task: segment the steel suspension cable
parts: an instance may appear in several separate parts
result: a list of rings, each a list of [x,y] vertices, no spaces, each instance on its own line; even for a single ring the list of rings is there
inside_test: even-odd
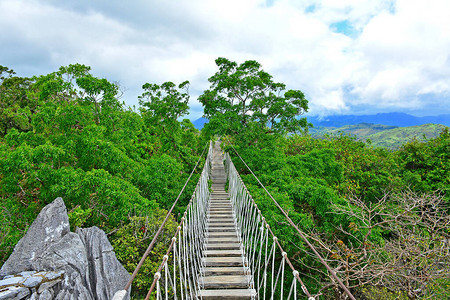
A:
[[[307,245],[331,274],[333,278],[337,281],[339,285],[351,300],[357,300],[356,299],[342,281],[331,268],[322,257],[313,245],[309,241],[304,234],[297,226],[288,215],[285,211],[274,198],[251,169],[239,154],[232,144],[228,141],[229,144],[233,149],[236,154],[251,173],[260,185],[265,191],[283,214],[286,218],[291,226],[296,230]]]
[[[130,279],[127,283],[123,291],[118,291],[122,294],[126,294],[136,276],[143,264],[145,260],[154,246],[165,225],[177,203],[189,182],[192,176],[200,162],[209,143],[209,141],[205,146],[197,162],[186,181],[184,185],[166,216],[152,240],[144,254],[132,274]],[[125,293],[122,292],[125,291]]]
[[[262,226],[266,228],[267,238],[269,232],[272,237],[273,241],[271,248],[269,257],[272,256],[272,271],[271,290],[273,294],[274,290],[274,274],[276,249],[277,245],[281,253],[282,257],[289,266],[293,272],[294,277],[298,280],[304,293],[308,296],[308,299],[313,299],[310,294],[307,288],[304,284],[299,275],[298,271],[296,271],[286,253],[279,242],[277,238],[259,209],[255,201],[248,190],[242,179],[238,174],[236,169],[231,161],[230,155],[227,152],[226,158],[228,167],[230,172],[235,173],[237,182],[231,182],[230,185],[236,185],[236,183],[240,183],[240,191],[243,193],[246,200],[245,202],[247,206],[240,208],[240,213],[236,213],[239,215],[245,214],[244,219],[248,221],[248,219],[255,219],[255,217],[248,216],[248,209],[256,209],[257,213],[261,218]],[[264,298],[265,296],[266,287],[265,284],[267,283],[264,275]],[[241,224],[242,229],[247,226],[249,222],[245,222],[245,224]],[[265,255],[267,259],[267,245],[266,243]],[[267,270],[267,261],[264,272],[265,274]],[[245,240],[245,235],[249,234],[245,232],[244,237]]]
[[[197,249],[195,244],[202,242],[198,232],[193,234],[192,230],[202,230],[196,222],[191,219],[205,220],[203,214],[196,215],[200,212],[206,212],[204,206],[204,200],[209,198],[209,191],[207,182],[209,178],[212,149],[210,143],[210,150],[203,170],[194,192],[188,204],[165,255],[155,274],[150,288],[144,300],[149,300],[153,292],[156,292],[156,299],[162,299],[161,291],[164,291],[165,299],[167,300],[169,296],[169,291],[168,278],[169,274],[168,265],[171,251],[174,251],[173,262],[173,280],[169,278],[172,288],[174,300],[178,299],[176,289],[176,260],[178,259],[181,300],[188,299],[196,299],[198,288],[198,278],[193,278],[198,272],[195,257],[193,257],[193,252],[197,253],[202,252]],[[164,273],[164,280],[163,289],[161,289],[160,279],[162,279]],[[177,249],[177,235],[178,237],[178,250]],[[179,255],[177,259],[177,252]]]

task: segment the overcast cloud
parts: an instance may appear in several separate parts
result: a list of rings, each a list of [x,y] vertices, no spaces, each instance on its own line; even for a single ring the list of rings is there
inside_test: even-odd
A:
[[[75,0],[0,0],[0,64],[13,69],[21,76],[46,74],[71,63],[83,63],[92,67],[94,75],[118,82],[125,89],[124,100],[128,105],[135,105],[143,83],[154,83],[191,81],[191,120],[201,116],[203,107],[195,100],[209,85],[207,79],[217,71],[214,60],[220,56],[240,62],[250,59],[258,60],[276,81],[286,83],[289,88],[302,90],[310,101],[311,114],[341,114],[401,111],[418,115],[450,114],[450,0],[273,0],[269,1],[249,0],[214,1],[210,0],[123,1]]]

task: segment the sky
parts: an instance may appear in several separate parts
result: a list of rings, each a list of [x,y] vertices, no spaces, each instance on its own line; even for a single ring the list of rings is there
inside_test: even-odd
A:
[[[288,89],[298,89],[304,92],[309,101],[310,115],[369,114],[384,112],[406,112],[417,116],[450,114],[450,0],[230,0],[226,1],[206,0],[128,0],[0,0],[0,64],[16,71],[18,76],[44,75],[57,70],[61,66],[77,63],[91,66],[93,75],[119,83],[124,92],[121,99],[129,106],[138,105],[137,97],[141,94],[143,83],[154,83],[190,81],[190,119],[194,120],[202,116],[202,107],[196,98],[209,87],[208,79],[218,70],[214,60],[220,56],[241,63],[247,60],[255,60],[261,63],[264,70],[273,76],[274,81],[286,83]]]

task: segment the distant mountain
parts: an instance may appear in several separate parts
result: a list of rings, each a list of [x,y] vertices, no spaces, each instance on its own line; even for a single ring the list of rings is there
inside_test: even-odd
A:
[[[315,126],[326,127],[341,127],[347,125],[353,125],[363,123],[381,124],[385,125],[402,127],[422,125],[432,123],[450,126],[450,114],[435,116],[418,117],[403,113],[394,112],[392,113],[381,113],[373,115],[338,115],[322,117],[310,116],[306,116],[307,120]]]
[[[450,114],[434,116],[417,117],[404,113],[392,112],[394,113],[382,113],[371,115],[336,115],[323,117],[311,116],[306,115],[307,120],[316,127],[340,127],[348,125],[355,125],[363,123],[378,124],[401,127],[415,126],[433,123],[434,124],[441,124],[446,126],[450,126]],[[204,118],[200,118],[192,122],[199,131],[204,127],[204,124],[208,123],[208,119]]]
[[[204,124],[208,123],[209,120],[205,118],[202,117],[192,122],[196,129],[201,130],[204,126]]]
[[[354,125],[347,125],[340,127],[331,127],[319,126],[309,129],[309,133],[310,133],[312,137],[318,138],[322,137],[327,134],[330,135],[335,135],[341,132],[358,136],[358,137],[362,138],[379,132],[394,129],[399,127],[393,126],[375,124],[365,123],[361,123]]]
[[[359,139],[364,140],[370,139],[371,143],[374,147],[383,147],[393,149],[397,149],[402,145],[410,141],[415,138],[419,140],[423,140],[437,137],[446,126],[439,124],[427,124],[415,126],[401,127],[361,123],[362,124],[348,125],[336,128],[334,127],[318,127],[310,129],[311,135],[316,138],[320,138],[326,135],[337,135],[343,132],[344,133],[354,135]]]

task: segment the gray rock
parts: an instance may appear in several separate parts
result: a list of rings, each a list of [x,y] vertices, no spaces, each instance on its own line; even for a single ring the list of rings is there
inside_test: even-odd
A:
[[[123,289],[130,278],[130,275],[117,259],[110,243],[104,231],[96,227],[92,227],[90,228],[82,229],[78,228],[76,232],[80,237],[84,244],[87,251],[87,256],[89,263],[89,281],[90,281],[93,294],[96,295],[96,299],[103,300],[111,300],[116,291]],[[129,299],[129,293],[128,296],[124,299]]]
[[[40,256],[35,258],[32,266],[37,270],[64,270],[64,279],[58,292],[55,298],[59,299],[59,294],[64,295],[68,295],[68,297],[75,297],[75,299],[85,299],[87,300],[94,299],[89,280],[89,270],[85,247],[78,234],[70,232],[57,242],[49,246]]]
[[[38,285],[43,281],[43,277],[37,276],[26,277],[25,279],[22,283],[25,287],[30,288],[36,287]]]
[[[42,209],[35,221],[32,224],[23,238],[19,241],[11,255],[0,270],[0,275],[1,277],[8,274],[16,274],[25,271],[32,270],[32,263],[38,253],[44,251],[51,244],[59,240],[70,231],[70,229],[67,212],[65,205],[62,198],[58,198]]]
[[[22,277],[19,276],[15,277],[11,277],[0,281],[0,287],[8,286],[12,285],[16,285],[23,281],[25,279]]]
[[[29,299],[30,300],[39,300],[39,294],[38,296],[37,292],[33,292]]]
[[[46,289],[50,289],[51,288],[62,281],[63,280],[59,279],[57,280],[46,282],[44,283],[39,286],[38,293],[43,293]]]
[[[66,207],[61,198],[57,198],[55,201],[45,207],[30,227],[27,233],[17,244],[13,253],[2,267],[0,271],[0,278],[8,274],[0,284],[8,287],[4,290],[0,289],[0,299],[21,299],[25,297],[37,300],[48,300],[52,299],[61,300],[81,299],[86,300],[110,300],[116,291],[123,289],[130,276],[116,258],[112,247],[103,231],[96,227],[85,229],[78,229],[76,234],[70,231]],[[21,276],[8,276],[19,272]],[[12,286],[19,284],[23,286]],[[125,298],[129,300],[129,295]]]
[[[31,293],[29,289],[24,287],[20,287],[18,290],[18,294],[16,295],[16,299],[23,299],[29,295],[31,294],[29,293]]]
[[[30,290],[28,288],[22,287],[11,286],[6,289],[1,291],[0,294],[0,300],[13,299],[22,299],[26,297],[30,294]]]
[[[48,280],[52,280],[57,278],[59,277],[63,277],[64,271],[52,272],[52,271],[50,272],[40,272],[39,274],[43,276]]]
[[[55,297],[54,296],[53,292],[54,291],[46,289],[48,290],[44,290],[39,296],[39,300],[51,300]]]
[[[16,287],[11,287],[3,289],[0,292],[0,300],[9,299],[11,299],[15,297],[18,293],[18,288]]]
[[[35,274],[37,273],[34,271],[23,271],[25,272],[21,272],[17,275],[19,275],[23,277],[29,277],[34,275]]]

